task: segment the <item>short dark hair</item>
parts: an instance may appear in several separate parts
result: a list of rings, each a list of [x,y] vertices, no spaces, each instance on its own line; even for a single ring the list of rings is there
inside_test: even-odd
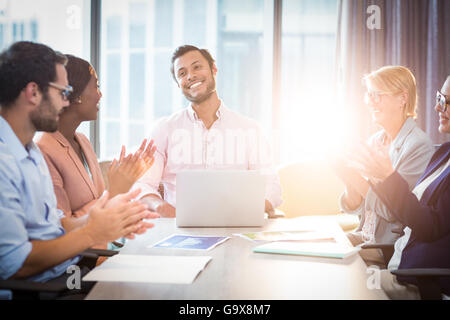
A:
[[[211,70],[212,70],[212,67],[215,62],[211,55],[207,49],[199,49],[198,47],[190,45],[182,45],[184,46],[179,46],[174,52],[172,56],[171,63],[171,73],[173,77],[173,78],[177,83],[177,80],[174,71],[174,61],[178,58],[191,51],[199,51],[203,57],[207,60]]]
[[[90,80],[92,76],[91,72],[92,68],[89,62],[85,60],[72,55],[66,54],[68,61],[66,67],[68,79],[69,84],[72,86],[73,90],[69,97],[69,102],[72,103],[80,96],[86,87]]]
[[[0,54],[0,104],[2,108],[6,108],[13,104],[23,89],[31,82],[35,82],[43,94],[47,94],[49,83],[56,80],[56,63],[65,65],[67,61],[66,57],[43,44],[36,43],[25,41],[20,41],[13,44]]]

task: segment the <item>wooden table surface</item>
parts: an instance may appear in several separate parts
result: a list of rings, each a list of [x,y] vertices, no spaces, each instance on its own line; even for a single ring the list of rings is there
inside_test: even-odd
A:
[[[126,243],[120,254],[160,255],[194,255],[209,256],[213,258],[192,284],[165,284],[98,282],[88,295],[86,299],[154,299],[163,300],[204,299],[208,300],[237,299],[275,299],[388,299],[382,289],[368,289],[367,280],[372,273],[367,272],[367,268],[359,254],[343,259],[253,253],[252,248],[258,244],[232,234],[238,233],[274,230],[288,230],[303,229],[308,226],[315,226],[333,233],[339,242],[349,243],[344,233],[334,221],[325,217],[303,217],[294,219],[267,219],[263,228],[176,228],[175,219],[154,219],[155,227],[135,239]],[[196,235],[230,236],[230,239],[209,251],[201,251],[155,248],[146,247],[174,233]]]

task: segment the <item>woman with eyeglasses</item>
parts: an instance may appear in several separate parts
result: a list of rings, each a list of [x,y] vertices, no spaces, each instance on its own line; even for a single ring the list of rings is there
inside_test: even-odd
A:
[[[405,226],[404,235],[395,242],[395,251],[388,265],[389,270],[398,269],[421,268],[450,268],[450,141],[441,145],[433,155],[424,172],[412,191],[408,183],[403,177],[401,172],[395,167],[385,149],[375,146],[371,148],[365,148],[355,155],[353,161],[358,164],[358,170],[368,177],[376,194],[389,209],[392,215]],[[391,299],[416,299],[420,298],[415,278],[395,277],[387,270],[382,270],[381,275],[381,286]],[[435,109],[439,115],[439,133],[450,133],[450,76],[448,76],[441,90],[437,92],[437,96]],[[444,295],[450,296],[450,278],[441,278],[439,283]]]
[[[415,123],[417,100],[415,78],[408,68],[400,66],[385,66],[371,73],[363,78],[367,91],[365,97],[365,101],[370,110],[373,122],[382,128],[369,138],[367,144],[371,146],[377,146],[386,150],[394,167],[407,182],[410,189],[414,186],[425,168],[433,152],[431,140]],[[354,247],[366,243],[393,243],[400,235],[403,226],[383,203],[372,189],[364,176],[352,168],[351,155],[366,145],[362,142],[359,147],[335,163],[335,169],[339,177],[344,181],[346,188],[340,199],[340,205],[344,212],[360,215],[360,226],[356,231],[347,234]],[[364,249],[359,252],[367,265],[385,266],[382,254],[378,249]]]
[[[95,70],[87,61],[71,55],[67,55],[68,61],[66,67],[70,88],[60,88],[62,95],[69,100],[70,104],[60,116],[58,130],[53,133],[43,133],[37,143],[43,154],[49,168],[53,182],[58,208],[64,212],[65,217],[62,221],[63,226],[69,230],[75,227],[93,204],[98,200],[105,190],[105,185],[96,155],[88,139],[83,134],[76,131],[82,122],[96,120],[99,109],[99,102],[102,96],[98,86],[98,79]],[[133,154],[125,155],[125,148],[122,149],[119,160],[114,159],[108,172],[109,185],[108,190],[111,199],[118,194],[128,192],[136,180],[140,178],[152,164],[155,148],[152,140],[148,145],[145,139],[139,149]]]

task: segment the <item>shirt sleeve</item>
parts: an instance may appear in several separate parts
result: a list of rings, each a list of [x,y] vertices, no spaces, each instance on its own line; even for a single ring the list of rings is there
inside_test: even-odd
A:
[[[137,198],[140,199],[147,195],[154,194],[160,197],[159,190],[159,185],[162,179],[162,175],[164,170],[165,164],[163,157],[159,151],[157,150],[154,155],[155,159],[153,164],[151,168],[133,185],[132,189],[134,190],[140,187],[141,191]]]
[[[151,168],[133,185],[132,189],[134,190],[140,187],[141,191],[137,198],[140,199],[150,194],[153,194],[161,197],[158,190],[163,177],[163,175],[167,161],[167,143],[168,129],[166,123],[163,118],[160,123],[156,126],[151,135],[151,140],[152,138],[156,147],[156,151],[154,155],[155,160]]]
[[[256,143],[248,142],[250,146],[249,167],[250,170],[259,170],[262,174],[266,176],[266,198],[271,204],[274,209],[278,207],[282,204],[282,192],[280,182],[280,180],[273,163],[273,155],[272,148],[267,138],[263,133],[261,129],[257,127],[257,134],[256,136],[258,140]]]
[[[407,182],[398,172],[394,172],[393,174],[380,183],[374,186],[374,190],[387,206],[395,217],[401,222],[409,227],[416,238],[422,241],[435,241],[450,232],[450,215],[448,214],[450,206],[450,183],[447,183],[445,188],[441,189],[437,201],[433,204],[421,203],[411,191]]]
[[[59,172],[56,168],[52,160],[44,150],[45,149],[41,148],[41,152],[45,160],[51,177],[56,198],[57,202],[57,208],[64,212],[65,217],[71,217],[72,213],[69,198],[63,186],[63,180]]]
[[[0,170],[0,255],[0,279],[7,279],[16,273],[22,266],[32,249],[32,245],[28,238],[28,234],[25,225],[25,213],[21,203],[21,199],[19,191],[12,180],[8,178],[4,172]]]

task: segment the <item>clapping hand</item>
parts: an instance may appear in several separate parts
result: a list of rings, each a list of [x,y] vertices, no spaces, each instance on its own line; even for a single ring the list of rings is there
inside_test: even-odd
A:
[[[140,190],[136,189],[125,194],[121,194],[109,200],[109,192],[105,192],[103,196],[99,199],[91,209],[86,227],[87,232],[95,242],[99,244],[108,242],[121,237],[125,237],[133,240],[136,234],[142,234],[155,225],[145,222],[144,219],[151,219],[159,217],[159,215],[148,210],[146,205],[136,201],[131,201],[139,194]]]
[[[365,143],[360,143],[358,147],[349,157],[348,164],[357,170],[363,175],[367,177],[374,183],[382,181],[394,172],[394,171],[389,154],[389,145],[384,144],[382,141],[375,141],[371,147]]]
[[[108,174],[109,184],[109,190],[112,196],[122,193],[128,192],[131,187],[139,178],[143,176],[148,169],[153,165],[154,159],[154,154],[156,150],[152,140],[147,144],[147,139],[144,139],[139,149],[133,154],[125,156],[126,152],[125,146],[122,146],[121,152],[119,160],[114,159],[111,164]]]
[[[360,171],[356,170],[354,167],[350,166],[350,162],[349,158],[351,153],[352,152],[347,149],[340,154],[336,154],[333,158],[328,159],[329,164],[337,176],[344,182],[346,189],[346,193],[354,196],[355,202],[359,202],[360,197],[364,198],[369,188],[369,186],[366,179],[361,175]]]

